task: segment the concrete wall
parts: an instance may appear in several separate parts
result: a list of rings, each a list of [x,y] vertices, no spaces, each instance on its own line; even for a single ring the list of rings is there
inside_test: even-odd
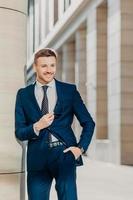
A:
[[[7,200],[16,200],[20,199],[20,182],[22,174],[18,173],[22,171],[21,163],[22,155],[22,149],[20,145],[16,141],[14,133],[14,110],[15,98],[18,88],[24,86],[24,68],[26,61],[26,27],[27,15],[26,17],[27,9],[27,1],[21,0],[0,0],[0,81],[0,141],[0,198]]]

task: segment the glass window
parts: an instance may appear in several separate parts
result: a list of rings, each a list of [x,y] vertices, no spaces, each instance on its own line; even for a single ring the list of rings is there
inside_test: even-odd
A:
[[[64,13],[66,11],[71,4],[71,0],[64,0]]]
[[[31,56],[35,49],[35,7],[34,0],[32,0],[28,2],[28,55]]]
[[[54,25],[58,20],[58,0],[54,0]]]

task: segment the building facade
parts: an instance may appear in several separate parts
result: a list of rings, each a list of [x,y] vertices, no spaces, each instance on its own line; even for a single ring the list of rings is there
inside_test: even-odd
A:
[[[27,63],[26,80],[27,84],[31,83],[35,80],[35,76],[32,67],[34,53],[41,48],[48,47],[54,48],[58,53],[59,57],[58,58],[57,79],[76,84],[86,104],[88,109],[96,122],[96,128],[93,140],[87,152],[89,158],[97,160],[119,164],[133,165],[133,125],[132,121],[133,117],[133,63],[133,36],[132,38],[133,30],[133,0],[51,0],[47,1],[41,0],[29,0],[28,7],[28,34],[27,55],[28,59]],[[80,128],[78,122],[75,120],[73,127],[76,133],[77,139],[79,138]]]

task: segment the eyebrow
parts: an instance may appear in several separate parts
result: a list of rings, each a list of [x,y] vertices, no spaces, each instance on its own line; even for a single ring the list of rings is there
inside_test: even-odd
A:
[[[41,66],[47,66],[48,64],[41,64]],[[51,63],[53,64],[49,64],[52,65],[55,65],[55,63]]]

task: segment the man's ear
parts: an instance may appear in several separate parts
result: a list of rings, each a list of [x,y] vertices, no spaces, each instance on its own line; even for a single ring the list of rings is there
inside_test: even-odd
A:
[[[36,73],[36,65],[37,64],[33,63],[33,69]]]

